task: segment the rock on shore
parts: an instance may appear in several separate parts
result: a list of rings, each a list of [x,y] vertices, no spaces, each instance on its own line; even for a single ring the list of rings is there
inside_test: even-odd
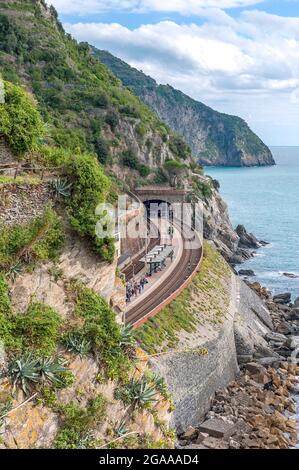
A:
[[[293,395],[298,392],[298,384],[299,366],[292,359],[299,347],[299,298],[292,305],[290,293],[284,293],[273,297],[268,290],[257,283],[247,284],[262,298],[270,312],[274,327],[273,331],[269,331],[265,334],[264,339],[268,345],[263,354],[261,349],[257,350],[240,365],[242,373],[226,389],[218,391],[212,401],[211,408],[200,425],[189,429],[183,434],[179,436],[178,448],[215,449],[287,449],[298,443],[297,426],[295,417],[296,407]]]

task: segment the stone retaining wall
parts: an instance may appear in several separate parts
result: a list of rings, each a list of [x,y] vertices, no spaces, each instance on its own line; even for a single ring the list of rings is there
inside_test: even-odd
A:
[[[47,204],[51,201],[51,191],[47,184],[31,185],[18,185],[10,184],[8,185],[0,185],[0,224],[5,224],[10,226],[15,225],[21,225],[29,222],[35,218],[41,216],[43,213]]]
[[[16,163],[16,159],[12,152],[3,136],[0,136],[0,166],[3,165],[15,164]]]
[[[210,407],[210,402],[216,391],[225,388],[235,377],[238,372],[238,358],[244,354],[243,345],[249,345],[250,355],[260,348],[266,348],[266,343],[263,337],[273,326],[267,309],[259,297],[232,273],[230,281],[225,281],[228,295],[230,299],[229,305],[224,303],[223,308],[223,323],[216,324],[200,323],[194,333],[184,333],[178,346],[177,351],[182,347],[182,352],[175,352],[151,359],[153,369],[164,377],[172,394],[176,407],[173,416],[172,424],[179,433],[184,431],[190,426],[196,426],[202,422],[206,413]],[[208,355],[202,355],[197,352],[198,348],[206,348]],[[194,298],[190,296],[190,305],[194,305]],[[217,299],[217,290],[216,285],[214,295]],[[210,302],[207,296],[206,305]],[[184,353],[184,346],[188,349]]]

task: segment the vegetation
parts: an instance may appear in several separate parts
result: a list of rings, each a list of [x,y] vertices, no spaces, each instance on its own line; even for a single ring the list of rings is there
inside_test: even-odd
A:
[[[64,234],[60,219],[57,215],[54,210],[49,207],[45,211],[42,217],[38,217],[26,225],[22,226],[4,226],[0,227],[0,269],[6,270],[15,265],[19,261],[26,262],[43,261],[55,258],[64,240]]]
[[[102,395],[98,395],[95,399],[90,400],[86,409],[81,408],[80,406],[73,402],[60,408],[60,414],[62,422],[62,425],[56,436],[54,444],[55,448],[62,449],[69,449],[88,448],[92,447],[92,438],[90,434],[90,429],[102,423],[106,415],[107,402]]]
[[[36,359],[32,354],[28,354],[13,360],[9,365],[8,370],[8,375],[12,382],[14,390],[15,388],[20,387],[26,395],[33,390],[32,389],[42,382],[55,384],[60,382],[60,374],[66,371],[66,370],[60,361],[56,359]]]
[[[165,352],[171,349],[178,349],[180,344],[179,337],[181,331],[191,334],[195,332],[201,322],[212,324],[222,323],[225,312],[228,307],[229,302],[226,285],[223,281],[230,275],[230,269],[219,253],[206,242],[204,245],[204,257],[201,265],[201,269],[192,282],[174,301],[155,316],[150,319],[140,328],[136,331],[136,338],[139,344],[150,354],[154,354],[160,352]],[[193,352],[202,355],[207,353],[204,349]],[[181,349],[184,350],[183,344]]]
[[[11,319],[13,326],[13,335],[21,340],[21,344],[22,350],[29,350],[33,351],[38,355],[45,356],[49,356],[56,352],[59,335],[59,328],[61,324],[61,318],[57,312],[48,306],[40,303],[32,303],[24,315],[16,315]]]
[[[148,381],[146,376],[141,377],[143,378],[137,379],[133,377],[120,388],[116,390],[116,398],[122,400],[125,404],[134,406],[132,408],[145,408],[149,406],[153,402],[157,401],[157,392],[154,386]]]
[[[168,172],[170,179],[171,185],[175,187],[180,183],[180,179],[183,175],[187,169],[187,165],[179,161],[175,160],[167,160],[164,165],[165,170]]]
[[[43,123],[37,110],[32,98],[20,87],[6,81],[4,82],[5,98],[4,104],[0,104],[0,135],[4,135],[15,154],[19,156],[24,156],[24,154],[37,148],[39,141],[43,133]]]
[[[95,158],[90,155],[77,155],[71,158],[66,167],[66,172],[73,181],[72,192],[72,196],[69,201],[70,215],[70,221],[73,228],[82,236],[87,236],[92,240],[94,248],[105,261],[113,261],[115,250],[113,237],[99,238],[96,233],[96,226],[100,218],[96,213],[96,209],[99,204],[105,202],[110,185],[109,179],[104,173],[103,169],[99,166]]]
[[[220,113],[197,101],[168,85],[158,85],[155,80],[129,65],[106,51],[94,49],[94,53],[121,81],[123,85],[133,90],[143,101],[152,106],[155,102],[155,112],[161,113],[172,129],[182,135],[191,146],[193,150],[193,154],[197,156],[199,160],[205,164],[229,163],[239,165],[242,161],[242,153],[256,157],[253,161],[257,165],[260,156],[269,158],[271,162],[271,154],[269,150],[259,137],[254,134],[244,120],[238,117]],[[183,140],[176,136],[170,139],[170,147],[176,157],[185,158],[189,155],[190,149]],[[194,127],[194,136],[201,134],[206,136],[204,141],[199,147],[197,138],[190,136],[190,125]],[[185,126],[182,119],[173,119],[173,115],[185,117],[189,115],[191,119],[185,121]],[[165,108],[169,110],[168,117],[165,113]]]
[[[115,318],[115,314],[105,301],[92,290],[85,287],[78,283],[74,283],[73,288],[75,297],[76,309],[76,314],[80,317],[84,319],[84,324],[80,333],[81,342],[84,339],[90,346],[92,351],[95,353],[103,367],[108,378],[116,380],[120,379],[122,380],[126,378],[130,372],[132,366],[132,362],[130,358],[130,352],[127,342],[124,342],[124,335]],[[78,329],[70,333],[78,335]]]
[[[214,187],[212,181],[207,183],[200,180],[196,177],[193,177],[192,181],[193,193],[193,194],[197,196],[201,199],[208,199],[212,197]]]
[[[140,162],[132,149],[127,149],[129,150],[124,151],[122,155],[122,160],[121,160],[123,165],[139,172],[140,176],[145,177],[146,177],[151,173],[151,169],[146,165],[141,163]]]
[[[89,45],[84,43],[79,44],[66,33],[57,19],[57,14],[53,7],[51,10],[52,18],[46,18],[38,4],[33,5],[31,0],[15,1],[13,5],[1,3],[0,26],[0,65],[4,79],[16,83],[24,83],[27,87],[32,89],[38,101],[40,110],[44,119],[48,123],[46,139],[48,143],[76,151],[80,149],[82,153],[95,153],[102,164],[109,163],[109,145],[104,136],[105,126],[109,126],[112,132],[116,133],[119,123],[130,120],[136,128],[136,135],[141,138],[150,130],[158,134],[166,141],[165,134],[170,132],[157,116],[130,91],[122,86],[120,82],[90,51]],[[23,15],[10,14],[12,10],[22,9]],[[126,138],[123,134],[121,138],[127,148]],[[25,12],[29,12],[35,16],[27,16]],[[80,113],[80,119],[76,116]]]

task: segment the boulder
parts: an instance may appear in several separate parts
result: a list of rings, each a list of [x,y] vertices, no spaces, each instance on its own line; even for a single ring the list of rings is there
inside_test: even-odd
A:
[[[208,434],[213,437],[218,438],[227,438],[234,434],[236,428],[235,424],[216,418],[211,418],[213,419],[209,419],[200,425],[198,429],[199,431],[200,432]],[[206,445],[205,441],[203,445]]]
[[[295,308],[291,310],[286,317],[287,320],[294,321],[299,320],[299,308]]]
[[[238,274],[241,276],[247,276],[251,277],[256,276],[255,272],[253,270],[249,270],[241,269],[243,270],[239,270]]]
[[[272,356],[274,357],[266,357],[258,359],[257,360],[258,363],[266,367],[272,367],[276,369],[278,368],[280,364],[280,360],[276,357]]]
[[[181,436],[179,437],[183,440],[189,441],[197,438],[198,434],[198,432],[194,427],[190,426],[189,426],[185,433]]]
[[[266,373],[266,369],[260,363],[250,362],[245,365],[245,369],[251,374],[258,374],[262,372]]]
[[[285,336],[283,334],[274,332],[270,332],[266,334],[265,338],[267,341],[271,341],[280,342],[284,343],[286,340]]]
[[[276,328],[277,332],[283,335],[288,335],[293,333],[294,332],[292,327],[289,323],[285,322],[281,322]]]
[[[273,297],[273,301],[276,303],[286,304],[290,303],[291,299],[291,293],[281,293],[283,294],[279,294]]]
[[[237,233],[240,239],[239,242],[239,246],[242,248],[246,248],[255,249],[260,247],[261,245],[257,238],[252,234],[247,232],[244,226],[242,225],[238,225],[236,229],[236,233]]]
[[[299,278],[299,276],[293,273],[289,273],[285,272],[284,274],[283,272],[283,276],[293,279]]]
[[[295,300],[294,305],[294,306],[299,308],[299,297]]]

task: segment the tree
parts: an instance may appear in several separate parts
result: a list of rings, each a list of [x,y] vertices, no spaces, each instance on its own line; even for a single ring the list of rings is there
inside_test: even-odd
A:
[[[170,178],[170,182],[171,186],[175,187],[179,185],[180,180],[186,171],[187,167],[187,165],[176,160],[167,160],[164,165],[164,167],[167,171],[169,175]]]
[[[42,136],[44,131],[44,125],[33,99],[24,89],[19,86],[11,84],[10,82],[4,82],[4,103],[0,104],[0,135],[4,135],[13,152],[17,155],[21,157],[26,153],[37,148],[39,140]]]

